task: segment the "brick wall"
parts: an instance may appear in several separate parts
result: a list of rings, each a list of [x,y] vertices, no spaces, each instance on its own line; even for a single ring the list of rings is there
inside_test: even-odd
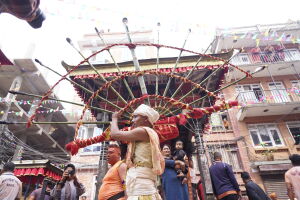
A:
[[[242,121],[237,121],[237,113],[239,109],[235,108],[229,111],[230,120],[232,125],[233,133],[233,137],[243,136],[245,139],[238,142],[239,152],[244,168],[250,173],[253,180],[263,188],[264,188],[263,182],[261,177],[259,171],[251,167],[252,163],[255,161],[263,161],[267,159],[262,153],[262,148],[254,148],[251,136],[250,136],[248,128],[248,124],[269,123],[275,123],[280,132],[281,136],[285,146],[270,148],[274,151],[273,155],[275,160],[287,160],[290,154],[295,153],[300,153],[300,148],[294,145],[294,141],[286,125],[286,121],[294,121],[300,118],[300,114],[293,114],[281,113],[286,116],[282,117],[277,115],[276,116],[250,117],[246,118]],[[240,85],[245,84],[260,84],[264,90],[269,90],[268,82],[272,82],[271,77],[262,77],[256,78],[246,79],[238,84]],[[274,76],[275,82],[282,82],[285,88],[291,88],[291,80],[296,80],[295,76],[291,75],[286,75],[282,76]],[[237,95],[234,86],[223,90],[224,95],[226,100],[235,100]]]
[[[80,155],[73,156],[71,160],[75,165],[77,170],[76,174],[80,182],[84,185],[86,190],[85,194],[87,198],[87,200],[93,200],[93,197],[95,193],[95,187],[96,189],[95,182],[95,178],[93,178],[97,175],[98,171],[98,167],[99,157],[98,153],[92,154],[94,155],[89,155],[81,153],[78,154]]]

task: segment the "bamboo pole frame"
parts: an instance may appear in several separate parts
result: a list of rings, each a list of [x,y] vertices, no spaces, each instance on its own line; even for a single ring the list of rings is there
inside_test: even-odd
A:
[[[143,76],[139,76],[138,79],[139,84],[141,89],[142,95],[144,95],[148,94],[147,89],[144,78]],[[138,59],[137,59],[134,48],[129,48],[129,51],[130,49],[132,55],[133,61],[135,68],[136,71],[141,71],[141,70]],[[129,29],[127,25],[128,21],[128,19],[127,18],[123,18],[122,22],[123,22],[126,32],[127,37],[130,44],[134,44],[133,43],[130,36],[129,31]],[[149,105],[150,103],[148,99]]]
[[[210,74],[203,80],[198,84],[202,85],[204,83],[215,74],[226,65],[237,55],[239,55],[237,54],[241,52],[239,51],[234,51],[233,55],[225,62],[220,67],[215,70]],[[198,88],[192,88],[190,91],[181,97],[180,97],[179,101],[183,100],[185,98],[189,95]],[[199,101],[203,99],[204,98],[200,98],[200,100],[198,99]],[[167,113],[166,112],[166,111],[162,113],[163,114]],[[203,97],[205,97],[205,98],[209,95],[207,95]],[[171,99],[173,97],[172,95]],[[182,84],[183,86],[183,83]]]
[[[77,122],[32,122],[32,124],[65,124],[63,125],[68,124],[77,124]],[[80,123],[85,124],[109,124],[112,122],[105,121],[107,122],[94,121],[96,122],[83,121]],[[0,124],[10,125],[17,124],[26,124],[29,122],[14,122],[0,121]]]
[[[121,73],[122,72],[118,64],[115,60],[110,50],[111,49],[107,49],[107,53],[108,52],[116,67],[119,73]],[[130,88],[126,79],[123,79],[123,84],[124,82],[125,86],[127,89],[132,99],[136,99],[135,98],[131,89]],[[101,40],[106,47],[107,45],[107,44],[103,38],[101,34],[95,26],[95,30],[98,36]]]
[[[225,86],[214,91],[213,90],[213,94],[214,94],[227,88],[247,78],[249,76],[245,75],[244,77],[233,82]],[[253,75],[259,72],[264,70],[267,67],[265,66],[260,66],[262,67],[258,67],[255,71],[250,74]],[[206,95],[188,104],[190,105],[194,104],[202,100],[207,97],[209,96],[207,95]],[[176,109],[178,110],[173,111],[173,113],[175,113],[181,109]]]
[[[157,49],[157,54],[156,65],[156,69],[158,72],[159,66],[159,52],[160,48],[158,45]],[[160,37],[160,24],[158,21],[157,26],[157,38],[158,38],[157,40],[157,44],[159,44],[160,40],[159,41]],[[158,75],[156,75],[155,86],[155,94],[158,95]],[[157,102],[155,100],[155,107],[157,106]]]
[[[176,69],[182,54],[183,50],[185,46],[189,36],[191,32],[191,28],[190,30],[189,28],[188,33],[185,39],[182,47],[175,63],[174,67],[172,68],[171,75],[174,74],[175,69]],[[169,89],[172,78],[170,77],[169,76],[167,84],[162,96],[166,96],[167,92]],[[162,101],[160,101],[159,106],[161,106]]]
[[[195,65],[193,67],[185,77],[185,78],[189,78],[189,77],[200,62],[203,58],[203,56],[200,56],[200,57],[197,61]],[[171,98],[172,98],[177,94],[184,84],[185,83],[181,83],[176,90],[171,96]],[[204,52],[205,55],[206,53],[211,45],[212,45],[215,40],[215,38],[209,45]],[[164,106],[165,108],[168,104],[168,101]],[[191,92],[187,95],[188,96]],[[193,92],[195,90],[194,88]],[[201,83],[200,84],[201,86]]]
[[[80,52],[81,51],[77,49],[73,44],[70,38],[66,38],[67,41],[79,54],[89,65],[93,70],[103,81],[107,83],[108,82],[103,75],[99,73],[92,63]],[[116,91],[114,87],[110,86],[108,87],[120,98],[123,103],[127,104],[126,100],[121,96],[119,92]]]
[[[77,86],[84,90],[86,92],[90,94],[92,94],[94,93],[90,90],[81,85],[70,79],[65,77],[64,79],[68,81],[72,84]],[[36,62],[39,64],[43,67],[51,71],[61,77],[63,77],[63,75],[62,75],[49,67],[45,65],[40,61],[37,59],[35,59],[35,63]],[[118,109],[121,109],[121,107],[120,107],[115,104],[114,104],[106,99],[98,95],[96,97],[101,100],[106,102],[112,106]]]
[[[44,98],[41,95],[31,94],[23,92],[13,91],[12,90],[8,91],[8,92],[15,95],[21,95],[33,97],[40,98]],[[48,97],[49,100],[53,100],[59,102],[67,103],[75,105],[84,107],[86,105],[78,103],[65,100],[62,100],[54,98]],[[90,108],[103,112],[109,113],[113,114],[114,112],[112,111],[108,111],[110,110],[103,109],[96,107],[90,106]]]

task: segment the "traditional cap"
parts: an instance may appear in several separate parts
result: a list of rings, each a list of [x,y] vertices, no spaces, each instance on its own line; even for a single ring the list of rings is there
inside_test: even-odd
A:
[[[133,114],[135,115],[139,115],[148,117],[149,122],[153,125],[159,118],[159,116],[160,116],[158,112],[149,106],[144,104],[141,104],[134,112]]]

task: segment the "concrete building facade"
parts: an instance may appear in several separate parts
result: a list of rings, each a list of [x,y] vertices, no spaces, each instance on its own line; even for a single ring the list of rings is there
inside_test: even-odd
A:
[[[232,49],[238,49],[242,51],[230,61],[247,72],[253,72],[257,67],[266,66],[262,72],[255,74],[253,78],[248,78],[222,91],[222,94],[227,100],[232,99],[239,100],[241,107],[234,109],[230,109],[226,115],[226,119],[230,121],[230,133],[228,128],[224,128],[224,124],[229,124],[224,121],[224,117],[212,124],[212,130],[210,138],[215,138],[216,142],[220,136],[228,139],[227,141],[219,141],[225,145],[228,140],[237,140],[237,149],[238,157],[242,166],[241,169],[250,172],[253,180],[266,190],[268,194],[275,192],[279,199],[288,199],[287,194],[286,187],[284,183],[284,174],[291,166],[289,159],[289,155],[300,152],[299,140],[300,136],[300,98],[299,94],[300,84],[300,57],[299,44],[297,41],[300,35],[300,26],[299,22],[290,22],[292,23],[265,25],[226,29],[217,31],[216,41],[213,45],[213,52],[222,52]],[[230,83],[243,77],[243,74],[234,69],[230,69],[227,75],[225,85]],[[214,133],[214,127],[217,122],[223,126],[225,132]]]
[[[48,166],[49,169],[55,169],[55,176],[62,173],[61,169],[62,165],[69,162],[70,156],[63,147],[73,139],[74,131],[74,127],[67,124],[68,120],[63,113],[64,108],[59,101],[49,100],[42,104],[37,113],[35,121],[42,124],[33,124],[27,129],[26,124],[29,118],[36,110],[40,99],[50,88],[43,75],[31,59],[16,59],[12,62],[0,51],[0,147],[0,169],[8,161],[14,161],[17,165],[15,172],[26,169],[32,169],[32,171]],[[22,180],[27,180],[23,184],[23,192],[24,198],[28,196],[32,190],[36,188],[43,181],[44,177],[55,177],[50,174],[47,175],[44,169],[45,175],[40,170],[40,174],[28,172],[15,174]],[[34,177],[26,179],[24,176],[31,176],[33,173]],[[52,181],[57,181],[60,177],[56,177]],[[50,97],[57,99],[54,94]]]

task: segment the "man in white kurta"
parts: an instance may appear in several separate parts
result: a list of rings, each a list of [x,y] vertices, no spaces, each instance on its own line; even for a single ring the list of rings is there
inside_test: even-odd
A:
[[[133,112],[133,129],[129,131],[120,131],[117,122],[118,115],[114,114],[112,118],[111,134],[111,138],[116,140],[129,142],[126,159],[126,163],[129,169],[128,169],[126,177],[126,194],[129,200],[147,199],[152,200],[160,200],[161,198],[156,187],[157,176],[162,174],[164,170],[164,160],[159,147],[159,139],[157,133],[152,128],[153,124],[159,119],[159,113],[149,106],[142,104]]]

